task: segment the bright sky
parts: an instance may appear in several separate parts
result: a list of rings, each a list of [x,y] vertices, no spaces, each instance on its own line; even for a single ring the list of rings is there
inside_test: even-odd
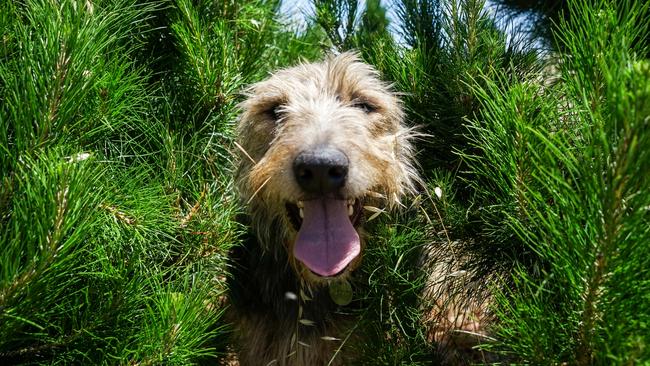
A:
[[[298,24],[304,24],[306,16],[313,14],[314,10],[311,0],[282,0],[281,12],[288,15],[290,19]],[[382,3],[387,10],[387,16],[392,23],[396,18],[393,3],[392,1],[387,1],[383,0]],[[361,9],[365,8],[365,0],[359,0],[359,8]]]
[[[313,15],[314,10],[311,0],[282,0],[281,12],[287,15],[291,22],[296,25],[299,29],[305,25],[305,20],[308,16]],[[397,19],[395,1],[387,0],[382,0],[382,3],[387,10],[387,16],[394,28]],[[525,24],[525,19],[522,17],[514,19],[514,23],[505,28],[509,36],[519,27]],[[493,14],[497,11],[497,7],[489,0],[486,0],[486,7],[489,12]],[[362,10],[365,6],[365,0],[360,0],[360,4],[359,6]],[[506,26],[505,24],[501,23],[502,28]],[[395,32],[392,33],[399,37]]]

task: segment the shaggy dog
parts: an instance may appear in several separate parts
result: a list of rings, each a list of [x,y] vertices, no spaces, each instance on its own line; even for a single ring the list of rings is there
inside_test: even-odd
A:
[[[236,327],[239,360],[242,365],[311,365],[346,364],[346,355],[336,351],[351,319],[339,311],[351,301],[352,293],[347,278],[361,263],[365,245],[363,226],[367,216],[399,207],[402,196],[413,191],[417,177],[413,164],[412,131],[404,125],[404,115],[397,97],[370,66],[363,63],[352,53],[345,53],[318,63],[304,64],[277,72],[268,79],[252,86],[242,107],[242,113],[237,130],[241,159],[237,175],[237,188],[246,206],[251,235],[231,253],[232,274],[230,280],[231,314]]]

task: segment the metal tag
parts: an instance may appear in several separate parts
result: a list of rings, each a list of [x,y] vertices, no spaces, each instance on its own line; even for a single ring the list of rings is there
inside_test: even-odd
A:
[[[340,280],[338,281],[334,281],[329,284],[329,294],[333,302],[340,306],[344,306],[349,304],[352,300],[353,296],[353,292],[351,284],[346,280]]]

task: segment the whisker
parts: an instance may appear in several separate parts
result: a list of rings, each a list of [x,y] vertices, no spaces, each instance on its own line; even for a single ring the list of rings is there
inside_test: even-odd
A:
[[[249,199],[247,202],[247,205],[250,204],[250,203],[261,190],[266,184],[270,181],[271,177],[268,177],[257,189]]]
[[[258,163],[247,153],[247,152],[241,145],[236,142],[234,142],[235,146],[243,152],[244,154],[254,165]]]
[[[371,197],[382,199],[386,199],[386,196],[381,193],[372,191],[367,191],[366,194]]]
[[[393,193],[393,201],[398,205],[404,209],[406,209],[406,206],[400,201],[399,196],[395,193]]]

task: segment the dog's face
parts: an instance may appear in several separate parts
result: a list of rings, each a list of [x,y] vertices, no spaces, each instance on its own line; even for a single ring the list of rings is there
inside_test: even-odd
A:
[[[265,246],[284,246],[295,269],[305,279],[316,282],[332,277],[345,276],[359,264],[363,247],[363,226],[366,216],[395,207],[404,193],[412,191],[416,174],[412,164],[411,131],[403,126],[403,114],[398,98],[378,78],[374,68],[359,61],[355,55],[346,53],[320,63],[306,64],[279,71],[266,80],[251,86],[247,99],[241,106],[243,111],[238,127],[238,144],[242,151],[237,182],[242,199],[248,204],[255,231]],[[273,243],[272,237],[281,238],[280,243]]]

